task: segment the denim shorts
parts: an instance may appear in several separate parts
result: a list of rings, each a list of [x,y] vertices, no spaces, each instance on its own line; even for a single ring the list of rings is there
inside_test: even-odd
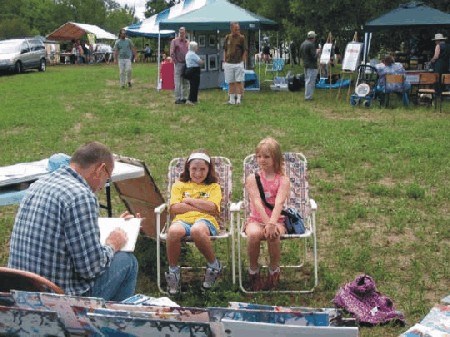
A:
[[[202,218],[195,221],[194,224],[192,224],[182,221],[177,221],[177,223],[179,223],[184,227],[186,234],[186,236],[190,236],[191,226],[197,223],[201,222],[205,223],[208,227],[211,236],[216,236],[217,234],[217,229],[212,222],[206,219],[205,219]]]

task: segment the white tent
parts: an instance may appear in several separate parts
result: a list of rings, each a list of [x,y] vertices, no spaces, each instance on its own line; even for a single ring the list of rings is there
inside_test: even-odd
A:
[[[67,22],[51,33],[45,37],[50,40],[67,41],[75,39],[81,39],[86,33],[94,34],[97,40],[116,40],[117,36],[108,32],[97,26],[89,24],[84,24],[71,22]]]

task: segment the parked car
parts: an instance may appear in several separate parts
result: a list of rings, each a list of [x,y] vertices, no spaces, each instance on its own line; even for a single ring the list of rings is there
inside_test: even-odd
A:
[[[40,71],[46,71],[46,53],[45,46],[42,40],[37,38],[26,38],[24,39],[12,39],[0,41],[0,70],[14,71],[16,73],[21,73],[27,69],[37,69]]]

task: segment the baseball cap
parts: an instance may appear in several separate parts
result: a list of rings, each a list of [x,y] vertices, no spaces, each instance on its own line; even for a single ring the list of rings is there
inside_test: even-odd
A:
[[[315,38],[316,36],[316,35],[315,31],[309,31],[307,34],[307,38]]]

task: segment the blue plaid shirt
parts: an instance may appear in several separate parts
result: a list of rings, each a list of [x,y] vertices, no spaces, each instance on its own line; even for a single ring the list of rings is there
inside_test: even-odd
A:
[[[88,291],[96,278],[109,266],[114,253],[111,247],[101,245],[98,223],[98,200],[85,180],[71,168],[66,166],[59,169],[35,182],[28,190],[20,205],[16,218],[11,238],[8,267],[34,272],[52,281],[63,289],[67,295],[81,295]]]

